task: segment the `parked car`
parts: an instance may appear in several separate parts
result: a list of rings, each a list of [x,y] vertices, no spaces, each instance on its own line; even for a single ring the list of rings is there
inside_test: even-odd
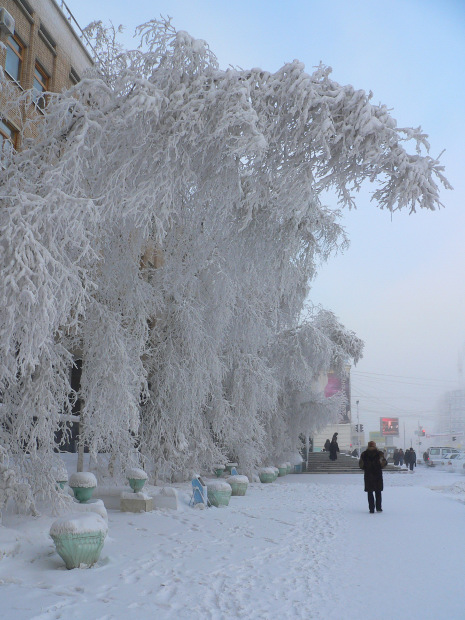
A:
[[[432,466],[440,465],[444,464],[447,459],[447,456],[459,452],[459,450],[449,447],[438,446],[440,447],[431,447],[427,450],[428,456],[427,465]]]
[[[457,453],[449,454],[443,467],[447,471],[456,472],[465,474],[465,453],[461,452],[455,452]]]

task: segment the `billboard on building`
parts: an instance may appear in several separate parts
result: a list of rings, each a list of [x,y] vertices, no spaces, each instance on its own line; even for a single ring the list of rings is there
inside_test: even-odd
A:
[[[350,406],[351,397],[350,388],[350,366],[346,366],[341,372],[336,373],[334,370],[327,373],[327,382],[324,389],[324,393],[326,397],[330,397],[339,393],[343,395],[343,402],[339,414],[339,423],[350,423],[351,419]]]
[[[393,418],[381,417],[380,420],[380,431],[383,436],[399,436],[399,418]]]

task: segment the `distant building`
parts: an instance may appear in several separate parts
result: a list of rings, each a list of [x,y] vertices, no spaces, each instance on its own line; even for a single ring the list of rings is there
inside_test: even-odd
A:
[[[26,120],[39,120],[46,102],[45,91],[60,92],[78,82],[85,70],[93,64],[93,59],[82,38],[78,36],[79,28],[66,4],[62,1],[61,5],[67,12],[67,16],[54,0],[0,0],[0,50],[0,64],[18,92],[34,88],[33,101],[27,106],[13,108],[9,107],[4,94],[0,94],[0,148],[7,140],[16,150],[21,147],[21,131]],[[29,124],[27,137],[34,137],[34,124]]]
[[[465,446],[465,389],[461,389],[450,391],[445,393],[440,404],[440,416],[438,421],[437,434],[433,435],[436,439],[435,443],[439,445],[439,443],[459,448]]]

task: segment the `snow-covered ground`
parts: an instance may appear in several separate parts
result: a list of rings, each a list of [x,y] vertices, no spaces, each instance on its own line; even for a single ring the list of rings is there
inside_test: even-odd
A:
[[[270,484],[251,483],[245,497],[232,497],[228,508],[193,509],[189,507],[189,485],[178,485],[181,510],[134,514],[108,509],[109,532],[98,564],[90,569],[66,570],[48,535],[53,516],[35,518],[7,515],[0,531],[0,548],[4,554],[0,561],[0,615],[2,619],[138,619],[301,619],[384,618],[465,619],[465,476],[420,467],[412,474],[385,473],[382,513],[369,514],[362,475],[289,475]]]

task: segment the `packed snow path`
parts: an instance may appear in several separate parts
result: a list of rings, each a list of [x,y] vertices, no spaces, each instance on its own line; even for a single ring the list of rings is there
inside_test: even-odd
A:
[[[233,497],[228,508],[200,510],[187,507],[188,487],[182,484],[183,501],[180,512],[160,511],[144,514],[132,514],[109,510],[109,533],[99,562],[94,568],[67,571],[47,535],[52,517],[31,518],[7,517],[5,528],[0,528],[0,548],[9,553],[0,560],[1,619],[51,620],[56,619],[200,619],[338,619],[369,614],[372,620],[389,617],[434,618],[464,618],[463,579],[463,550],[465,546],[465,476],[418,468],[414,474],[385,474],[384,513],[369,514],[361,475],[290,475],[271,484],[251,483],[245,497]]]

